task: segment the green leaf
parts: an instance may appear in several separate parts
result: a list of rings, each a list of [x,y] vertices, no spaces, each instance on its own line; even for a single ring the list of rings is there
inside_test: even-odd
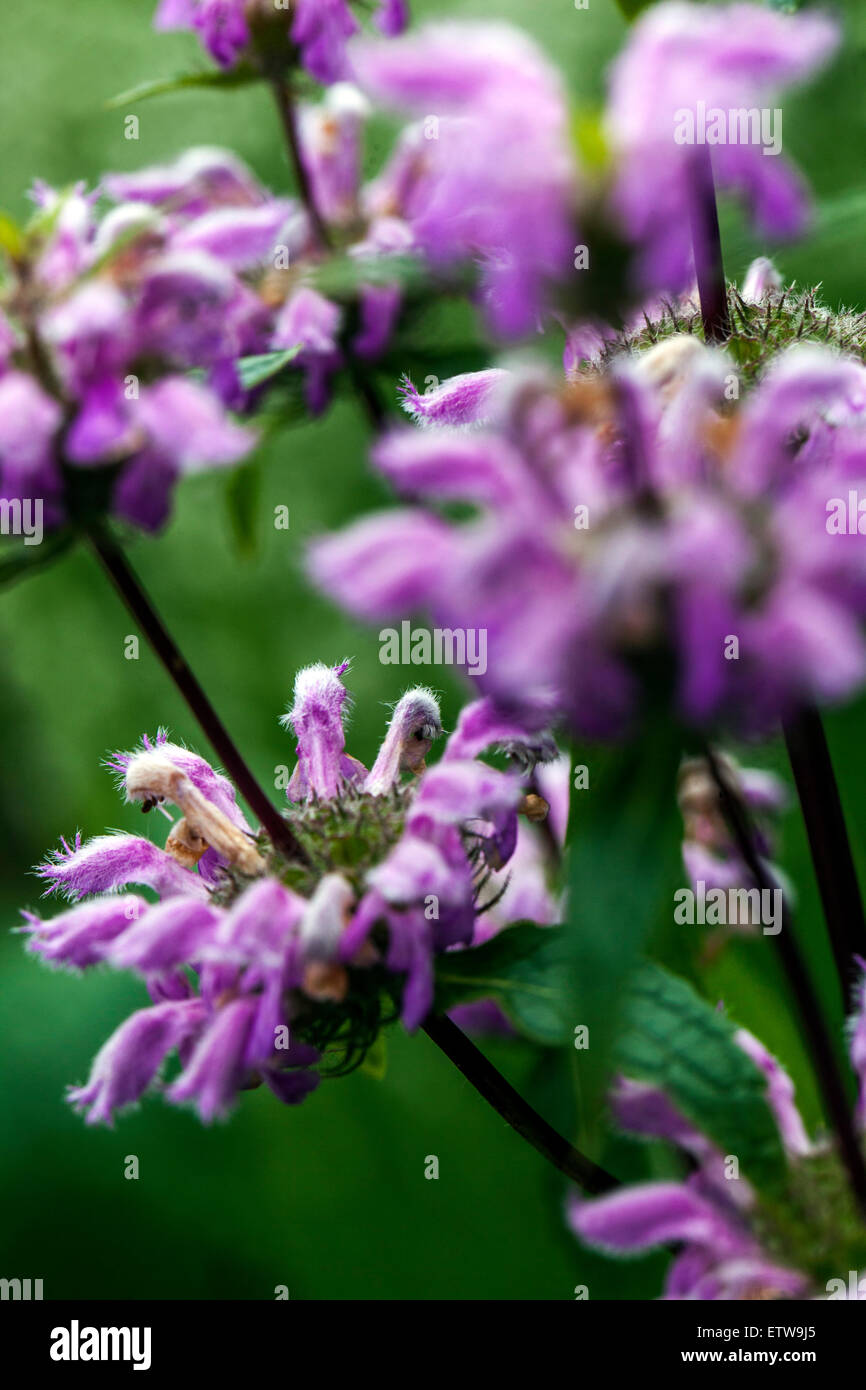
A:
[[[213,89],[222,90],[239,88],[261,80],[261,75],[253,66],[243,64],[229,70],[198,70],[143,82],[109,99],[106,103],[106,109],[113,109],[138,103],[154,97],[190,89]]]
[[[68,550],[74,544],[75,536],[71,530],[61,530],[44,539],[39,545],[11,545],[0,552],[0,589],[48,565]]]
[[[255,553],[258,540],[257,524],[261,492],[261,471],[257,461],[247,461],[228,475],[225,495],[229,518],[236,546],[240,555],[248,557]]]
[[[429,271],[420,257],[404,253],[377,257],[334,256],[320,266],[310,277],[310,282],[322,295],[337,299],[350,299],[356,296],[362,286],[398,285],[405,294],[418,293],[429,285]]]
[[[241,385],[246,390],[251,390],[278,375],[284,367],[295,359],[301,350],[300,344],[288,349],[240,358],[236,364]]]
[[[568,1021],[571,1012],[565,995],[564,946],[566,934],[562,928],[519,924],[506,929],[481,946],[443,955],[437,959],[435,1008],[437,1012],[446,1012],[459,1003],[481,998],[495,998],[516,1026],[540,1043],[554,1046],[563,1044],[569,1036]]]
[[[387,1072],[387,1043],[384,1031],[380,1031],[375,1040],[368,1050],[363,1061],[360,1065],[360,1071],[378,1081],[384,1080]]]
[[[726,1154],[738,1157],[741,1173],[759,1187],[771,1187],[785,1180],[786,1162],[774,1117],[766,1100],[766,1079],[734,1040],[734,1024],[701,998],[688,983],[653,964],[644,964],[631,979],[623,1012],[624,1029],[615,1046],[615,1065],[625,1076],[658,1085],[683,1113]]]
[[[609,1073],[613,1045],[620,1027],[622,1002],[629,976],[641,960],[653,929],[671,920],[680,853],[681,827],[676,801],[676,776],[681,750],[679,731],[663,716],[648,724],[635,742],[612,750],[604,748],[591,756],[576,751],[574,762],[588,768],[589,787],[573,791],[570,835],[566,982],[571,1010],[570,1031],[581,1024],[588,1029],[589,1045],[581,1054],[581,1084],[590,1115],[599,1112]]]

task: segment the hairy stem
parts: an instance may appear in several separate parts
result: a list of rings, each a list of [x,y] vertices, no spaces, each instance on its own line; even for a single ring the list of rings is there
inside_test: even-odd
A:
[[[719,224],[710,151],[709,146],[695,147],[692,162],[692,195],[690,218],[695,268],[705,340],[710,344],[725,341],[731,333]]]
[[[816,707],[807,707],[784,725],[785,740],[802,810],[844,1003],[848,1001],[855,972],[855,955],[866,956],[866,921],[842,805],[821,717]]]
[[[284,135],[299,194],[308,215],[315,238],[323,250],[333,250],[332,239],[326,223],[316,203],[310,179],[303,160],[295,105],[291,90],[281,74],[271,78],[271,86]],[[378,433],[382,428],[387,414],[369,374],[357,357],[349,343],[343,341],[342,346],[352,384],[366,412],[372,428]]]
[[[316,239],[323,249],[331,249],[332,244],[329,231],[316,203],[308,173],[302,157],[296,109],[291,92],[286,82],[280,75],[272,79],[271,86],[298,188],[299,194],[306,210]]]
[[[852,1190],[862,1213],[866,1217],[866,1164],[852,1120],[851,1109],[834,1050],[811,979],[798,946],[788,905],[783,899],[781,931],[774,938],[781,963],[798,1006],[810,1057],[824,1100],[828,1117],[836,1135],[840,1154],[847,1171]],[[756,886],[763,891],[779,888],[757,851],[755,838],[747,810],[736,790],[729,784],[713,751],[708,746],[706,755],[719,795],[722,810],[739,852]]]
[[[266,795],[246,763],[122,552],[106,526],[95,524],[89,530],[89,539],[111,581],[205,733],[227,772],[269,836],[273,845],[289,858],[307,862],[307,856],[288,823]]]
[[[475,1045],[449,1017],[443,1015],[429,1016],[423,1026],[424,1030],[478,1092],[512,1128],[547,1160],[589,1194],[598,1195],[621,1185],[616,1178],[577,1150],[531,1107],[492,1065]]]

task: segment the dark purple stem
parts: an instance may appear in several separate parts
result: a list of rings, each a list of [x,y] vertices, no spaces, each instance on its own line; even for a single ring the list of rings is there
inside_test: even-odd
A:
[[[730,337],[731,330],[719,224],[710,150],[707,146],[698,146],[692,153],[692,196],[690,208],[690,218],[695,268],[705,340],[709,343],[723,342]]]
[[[577,1150],[531,1107],[492,1065],[475,1045],[449,1017],[443,1015],[429,1016],[423,1026],[424,1030],[478,1092],[517,1133],[530,1144],[549,1162],[592,1196],[612,1190],[620,1185],[616,1178]]]
[[[784,725],[785,740],[803,815],[844,1003],[848,1002],[856,972],[855,957],[866,955],[866,920],[840,796],[820,714],[814,707],[807,707]]]
[[[114,586],[197,720],[226,770],[269,836],[273,845],[289,858],[308,863],[307,856],[288,823],[266,795],[241,755],[200,684],[177,646],[123,553],[105,526],[95,525],[89,529],[89,538],[98,557]]]
[[[302,156],[296,110],[290,90],[284,79],[278,76],[272,79],[271,86],[301,199],[307,212],[315,237],[323,249],[331,249],[332,244],[329,230],[316,203],[307,169]]]
[[[271,85],[300,196],[308,215],[316,239],[323,250],[332,250],[332,239],[326,223],[316,203],[309,175],[303,159],[297,120],[297,114],[291,90],[282,76],[272,77]],[[379,432],[384,425],[386,414],[382,401],[367,372],[348,342],[343,342],[342,347],[353,386],[364,407],[374,431]]]
[[[782,927],[774,939],[781,963],[798,1006],[810,1057],[824,1100],[828,1117],[836,1135],[840,1154],[848,1174],[851,1187],[862,1213],[866,1216],[866,1165],[852,1120],[851,1109],[834,1050],[812,982],[798,945],[788,904],[783,900]],[[738,793],[727,781],[718,760],[708,746],[706,755],[719,795],[721,808],[740,855],[758,889],[772,891],[778,888],[757,850],[755,836],[747,810]]]

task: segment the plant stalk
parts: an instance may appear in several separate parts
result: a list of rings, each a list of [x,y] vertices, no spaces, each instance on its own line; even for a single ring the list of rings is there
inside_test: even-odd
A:
[[[718,215],[710,150],[708,146],[695,147],[692,162],[692,194],[690,217],[695,269],[705,341],[710,344],[723,342],[730,337],[731,330]]]
[[[452,1020],[444,1015],[431,1015],[422,1026],[429,1037],[446,1055],[476,1090],[519,1135],[530,1144],[549,1162],[588,1193],[594,1195],[605,1193],[620,1185],[616,1178],[577,1150],[529,1105]]]
[[[114,586],[197,720],[227,772],[269,836],[273,845],[289,858],[308,863],[308,858],[287,821],[269,799],[252,773],[118,545],[106,527],[96,523],[89,530],[88,535],[96,554]]]
[[[280,76],[273,78],[270,83],[285,138],[299,193],[309,218],[316,239],[324,250],[330,250],[332,246],[329,230],[315,200],[310,179],[302,157],[296,109],[290,90],[284,79]]]
[[[855,956],[866,956],[866,920],[840,796],[822,720],[817,709],[811,705],[783,725],[786,746],[803,815],[844,1003],[848,1002],[856,973]]]
[[[791,991],[797,1002],[812,1063],[825,1104],[828,1117],[835,1132],[841,1157],[847,1171],[851,1188],[862,1214],[866,1217],[866,1164],[852,1120],[851,1109],[829,1033],[807,969],[798,945],[789,908],[783,897],[781,930],[774,939]],[[747,809],[735,789],[730,786],[712,749],[707,746],[706,757],[719,794],[722,811],[740,855],[757,888],[772,891],[778,888],[758,852]]]
[[[302,155],[296,108],[291,91],[282,75],[276,75],[270,82],[299,193],[309,218],[316,239],[322,249],[328,251],[333,249],[332,239],[325,220],[316,202],[311,183]],[[373,430],[378,433],[385,423],[386,412],[376,388],[349,343],[343,341],[342,346],[352,384],[366,412]]]

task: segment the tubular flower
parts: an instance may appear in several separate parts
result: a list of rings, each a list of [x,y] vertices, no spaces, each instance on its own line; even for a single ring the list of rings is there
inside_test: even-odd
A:
[[[371,772],[345,751],[344,721],[348,698],[338,667],[315,665],[300,671],[286,722],[297,737],[297,766],[288,782],[286,814],[305,855],[289,859],[245,819],[231,783],[194,752],[170,742],[165,730],[107,761],[127,799],[147,812],[172,806],[179,812],[163,845],[137,835],[118,833],[65,842],[38,870],[50,893],[63,895],[72,905],[54,918],[23,914],[29,949],[48,963],[82,969],[104,962],[140,975],[153,1001],[122,1024],[100,1051],[87,1083],[70,1091],[69,1100],[93,1122],[105,1121],[155,1083],[169,1054],[178,1053],[180,1068],[164,1091],[170,1102],[193,1102],[205,1121],[225,1114],[241,1091],[263,1081],[286,1103],[302,1100],[325,1074],[338,1074],[359,1064],[383,1024],[401,1014],[409,1029],[418,1026],[433,1004],[433,958],[437,952],[485,939],[477,925],[491,900],[490,887],[514,852],[527,768],[533,768],[539,737],[504,719],[487,703],[467,709],[439,764],[427,771],[424,760],[442,731],[438,703],[429,689],[408,690],[397,703]],[[505,733],[512,756],[510,771],[500,771],[476,757]],[[524,900],[538,902],[543,888],[536,865],[525,867]]]
[[[636,1184],[595,1200],[570,1199],[568,1214],[573,1231],[588,1245],[614,1255],[627,1255],[674,1243],[678,1247],[669,1269],[662,1297],[669,1300],[794,1299],[837,1297],[850,1269],[863,1266],[863,1247],[860,1225],[839,1159],[826,1142],[812,1142],[796,1106],[791,1078],[757,1038],[740,1028],[733,1038],[765,1076],[767,1103],[773,1114],[787,1161],[786,1202],[764,1197],[742,1176],[732,1176],[729,1160],[654,1086],[621,1077],[612,1094],[613,1115],[622,1129],[646,1138],[667,1140],[688,1156],[693,1171],[683,1180]],[[858,1010],[851,1026],[851,1059],[863,1089],[863,982],[858,986]]]
[[[389,166],[368,192],[371,203],[382,215],[399,215],[411,226],[414,240],[434,265],[469,259],[480,261],[484,309],[495,332],[508,338],[533,331],[546,307],[548,286],[571,270],[576,176],[567,138],[566,104],[557,75],[527,37],[507,24],[437,24],[391,43],[360,42],[354,52],[356,81],[376,101],[417,117],[420,123],[406,131]]]
[[[774,104],[781,90],[810,76],[824,64],[838,43],[838,29],[827,16],[810,13],[788,16],[746,3],[694,7],[678,1],[655,6],[635,23],[627,46],[612,67],[606,126],[615,164],[612,207],[638,251],[639,289],[645,292],[683,290],[692,275],[692,215],[701,196],[702,164],[710,153],[714,180],[719,189],[740,195],[746,202],[758,231],[766,237],[790,237],[802,230],[807,214],[807,199],[799,177],[781,156],[783,110]]]
[[[760,730],[804,700],[828,702],[849,697],[866,676],[866,650],[861,629],[866,610],[866,558],[846,502],[866,480],[866,369],[826,346],[802,345],[783,350],[741,400],[734,360],[685,333],[666,338],[644,353],[616,356],[608,368],[563,385],[539,372],[515,373],[489,397],[495,418],[488,428],[394,429],[373,447],[376,466],[414,506],[361,521],[340,536],[316,541],[310,554],[311,573],[320,586],[362,618],[388,620],[426,609],[443,628],[486,629],[488,659],[477,683],[503,703],[556,707],[581,733],[617,734],[637,716],[653,682],[674,686],[681,715],[694,725],[721,718],[740,730]],[[458,521],[437,511],[458,501],[471,509],[470,520]]]

